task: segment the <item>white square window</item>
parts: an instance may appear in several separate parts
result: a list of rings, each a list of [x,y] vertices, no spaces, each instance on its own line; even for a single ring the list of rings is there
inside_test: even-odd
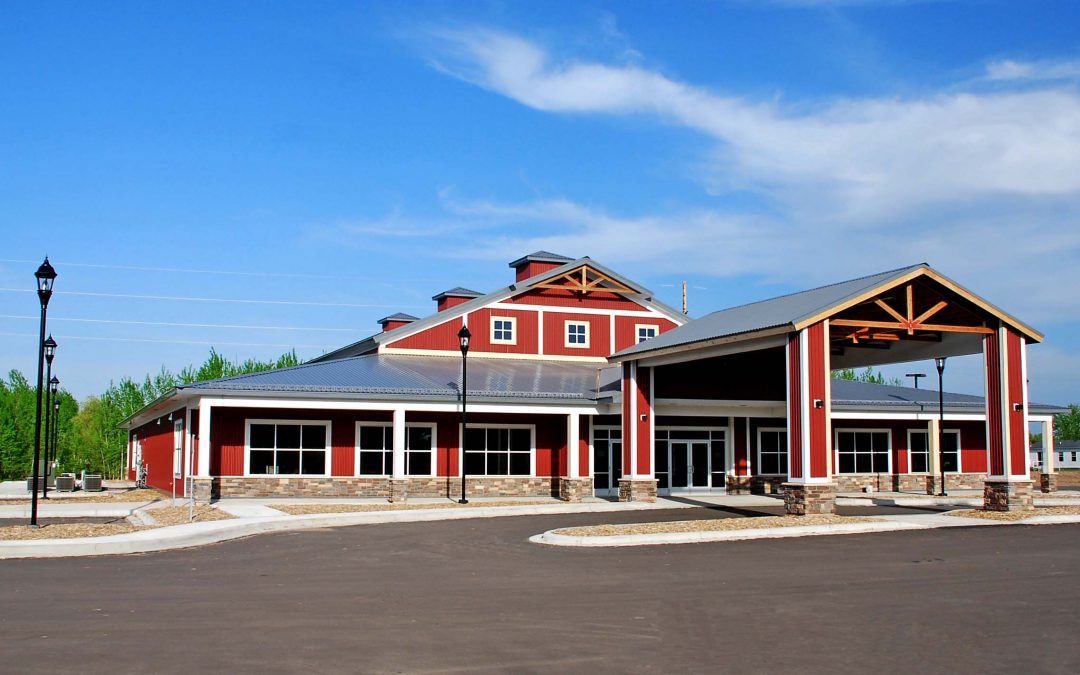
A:
[[[636,342],[639,343],[654,337],[659,333],[659,326],[651,324],[636,324],[635,328],[636,338]]]
[[[565,321],[565,346],[569,348],[589,348],[589,323],[577,321]]]
[[[512,317],[491,317],[491,344],[516,344],[516,318]]]

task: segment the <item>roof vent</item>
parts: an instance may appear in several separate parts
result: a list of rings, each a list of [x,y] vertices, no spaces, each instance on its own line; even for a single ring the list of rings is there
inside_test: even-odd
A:
[[[545,251],[537,251],[509,263],[510,267],[516,270],[516,281],[521,281],[543,273],[572,261],[575,259]]]
[[[432,297],[437,303],[437,308],[439,312],[461,304],[482,295],[482,293],[461,287],[457,287],[444,291]]]
[[[403,313],[397,313],[378,320],[378,322],[382,327],[383,332],[390,331],[418,320],[418,317]]]

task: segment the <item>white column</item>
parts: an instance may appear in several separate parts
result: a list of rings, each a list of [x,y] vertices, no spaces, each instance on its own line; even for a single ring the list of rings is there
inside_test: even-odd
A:
[[[184,426],[184,454],[183,458],[184,492],[183,496],[188,497],[191,483],[190,478],[194,475],[193,456],[195,435],[193,431],[191,423],[192,413],[192,407],[188,406],[185,411]]]
[[[406,479],[405,454],[406,437],[405,416],[405,412],[404,408],[398,408],[393,410],[393,468],[392,479]]]
[[[197,476],[203,478],[210,477],[211,426],[211,416],[212,406],[207,399],[201,399],[199,405],[199,443]]]
[[[1054,446],[1054,440],[1053,417],[1046,417],[1042,423],[1042,445],[1043,449],[1042,468],[1042,472],[1049,474],[1055,473],[1056,469],[1056,454]]]
[[[928,466],[930,475],[936,479],[941,476],[939,441],[939,419],[935,417],[928,421]]]
[[[579,477],[580,427],[580,413],[572,413],[567,416],[567,458],[568,463],[567,472],[567,477],[571,479],[575,479]]]

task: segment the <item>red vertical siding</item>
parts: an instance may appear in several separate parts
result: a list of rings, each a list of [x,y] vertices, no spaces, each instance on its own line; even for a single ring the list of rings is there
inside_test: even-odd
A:
[[[636,473],[640,475],[649,475],[653,453],[652,440],[650,431],[653,423],[653,414],[650,384],[652,376],[652,369],[638,366],[637,416],[634,421],[637,426]]]
[[[734,475],[741,476],[749,475],[749,451],[746,440],[747,432],[747,418],[735,417],[732,421],[733,437],[731,440],[731,446],[733,454]]]
[[[810,445],[810,467],[809,476],[815,478],[828,478],[829,419],[824,405],[827,398],[827,384],[831,374],[826,366],[829,347],[824,322],[818,322],[806,328],[807,347],[808,395],[810,400],[803,402],[808,412]],[[822,401],[822,408],[815,407],[815,401]]]
[[[461,318],[455,318],[405,338],[385,343],[387,347],[414,349],[439,350],[458,350],[459,344],[457,334],[463,324]]]
[[[636,325],[657,325],[660,334],[672,329],[678,326],[673,321],[653,316],[615,316],[615,352],[620,351],[637,344],[637,336]]]
[[[554,269],[566,263],[533,261],[523,263],[517,267],[515,277],[516,281],[521,281]]]
[[[471,350],[490,353],[521,354],[538,354],[538,316],[536,312],[525,310],[481,309],[469,314],[469,326],[472,333]],[[513,345],[491,343],[492,329],[491,320],[493,316],[516,318],[516,339]]]
[[[986,412],[987,446],[989,457],[989,474],[996,476],[1004,476],[1004,421],[1001,414],[1002,382],[1000,363],[1000,347],[997,332],[985,336],[983,343],[986,371]]]
[[[1022,360],[1023,344],[1021,336],[1010,328],[1006,332],[1008,368],[1008,400],[1007,413],[1009,417],[1009,435],[1010,473],[1014,476],[1025,476],[1027,435],[1028,431],[1025,424],[1025,416],[1026,402],[1024,394],[1024,377]]]
[[[150,486],[171,493],[174,486],[178,495],[182,495],[184,487],[183,482],[186,467],[179,466],[181,477],[174,480],[174,419],[185,420],[186,409],[182,408],[172,413],[173,421],[168,414],[150,421],[134,430],[134,435],[142,445],[142,458],[147,467],[147,482]],[[181,447],[186,443],[186,434],[181,434]],[[134,470],[130,474],[134,480]]]
[[[631,442],[633,438],[632,431],[635,422],[632,418],[632,386],[634,382],[631,376],[632,362],[623,362],[622,391],[622,465],[626,474],[631,473],[625,469],[632,466],[631,459],[633,452]]]
[[[200,444],[199,432],[200,426],[200,410],[192,410],[190,414],[190,421],[191,425],[189,438],[192,444],[191,455],[192,453],[191,466],[195,468],[192,470],[193,475],[198,475]]]
[[[556,312],[544,312],[544,355],[605,357],[611,354],[610,335],[611,318],[607,315],[579,314]],[[588,348],[566,347],[566,320],[589,324],[589,344]]]
[[[579,430],[579,456],[578,454],[579,462],[578,472],[580,477],[589,477],[590,473],[589,469],[590,465],[590,448],[589,443],[590,433],[591,417],[583,415],[580,417]]]
[[[801,369],[800,344],[800,337],[798,333],[789,335],[787,351],[788,368],[787,377],[788,422],[789,474],[791,478],[799,478],[803,477],[801,444],[802,440],[801,427],[802,418],[801,414],[802,408],[800,378]]]

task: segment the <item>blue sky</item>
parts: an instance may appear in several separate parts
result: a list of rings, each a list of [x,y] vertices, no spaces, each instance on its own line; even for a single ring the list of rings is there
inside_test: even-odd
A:
[[[654,289],[660,298],[677,306],[681,280],[689,282],[691,315],[923,260],[1047,333],[1046,343],[1030,350],[1031,398],[1060,403],[1080,400],[1080,294],[1073,278],[1080,267],[1080,42],[1080,5],[1074,2],[720,1],[677,4],[595,2],[5,3],[0,16],[0,367],[34,371],[36,310],[31,274],[46,252],[59,270],[50,328],[60,342],[56,372],[77,397],[101,391],[111,380],[202,361],[211,345],[234,358],[268,358],[292,347],[307,358],[375,332],[377,319],[393,312],[430,313],[433,294],[458,284],[486,292],[510,281],[509,260],[537,249],[591,256]],[[950,365],[948,389],[981,392],[979,357],[966,357]],[[934,371],[922,364],[896,366],[891,372]]]

